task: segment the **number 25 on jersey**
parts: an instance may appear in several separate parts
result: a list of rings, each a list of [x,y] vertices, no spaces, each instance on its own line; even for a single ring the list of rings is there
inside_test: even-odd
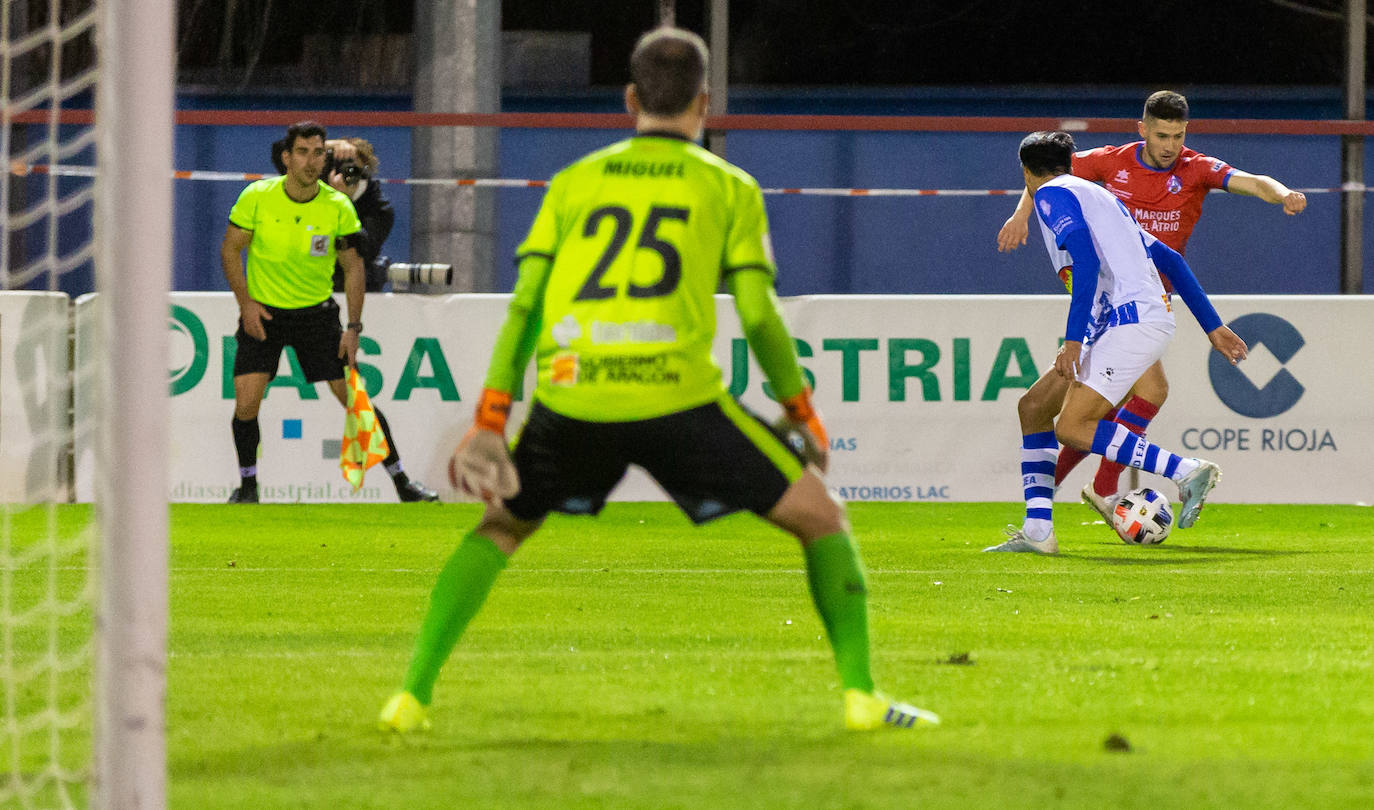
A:
[[[660,225],[666,220],[688,221],[689,209],[656,205],[651,207],[640,231],[634,250],[644,249],[656,252],[662,260],[663,270],[661,277],[654,284],[642,285],[630,280],[625,288],[625,294],[632,298],[651,298],[669,295],[676,289],[681,280],[682,262],[680,253],[676,246],[662,238],[658,233]],[[603,277],[626,246],[634,227],[633,214],[623,206],[609,205],[592,210],[582,230],[582,237],[590,239],[596,237],[602,229],[604,221],[610,220],[613,226],[610,240],[574,300],[602,300],[615,297],[620,291],[618,286],[603,286]]]

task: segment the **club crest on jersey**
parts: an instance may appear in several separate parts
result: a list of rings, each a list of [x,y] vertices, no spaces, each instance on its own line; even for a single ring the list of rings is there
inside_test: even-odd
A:
[[[1047,217],[1050,215],[1051,207],[1047,200],[1042,200],[1038,203],[1043,216]]]
[[[1181,181],[1174,175],[1169,175],[1167,182],[1167,189],[1169,193],[1176,194],[1180,192],[1182,188]]]

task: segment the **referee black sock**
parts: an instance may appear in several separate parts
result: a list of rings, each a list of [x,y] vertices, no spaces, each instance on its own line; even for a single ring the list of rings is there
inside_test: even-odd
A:
[[[389,471],[401,460],[387,420],[381,410],[374,405],[374,411],[388,445],[389,452],[383,462]],[[404,472],[400,471],[392,474],[394,480],[398,475],[405,476]]]
[[[244,484],[256,486],[256,472],[257,452],[260,441],[260,432],[259,423],[256,418],[249,420],[240,420],[234,417],[231,421],[231,427],[242,479]]]

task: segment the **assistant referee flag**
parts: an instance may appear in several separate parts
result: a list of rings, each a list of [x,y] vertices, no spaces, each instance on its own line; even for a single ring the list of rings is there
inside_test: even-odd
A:
[[[362,485],[366,470],[384,460],[390,451],[362,381],[355,368],[349,367],[346,374],[347,390],[347,406],[341,451],[340,466],[342,474],[356,492]]]

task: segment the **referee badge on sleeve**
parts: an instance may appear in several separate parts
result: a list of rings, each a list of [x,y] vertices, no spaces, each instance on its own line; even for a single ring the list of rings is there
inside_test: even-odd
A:
[[[330,237],[327,235],[312,235],[310,238],[310,255],[313,257],[322,257],[328,255]]]

